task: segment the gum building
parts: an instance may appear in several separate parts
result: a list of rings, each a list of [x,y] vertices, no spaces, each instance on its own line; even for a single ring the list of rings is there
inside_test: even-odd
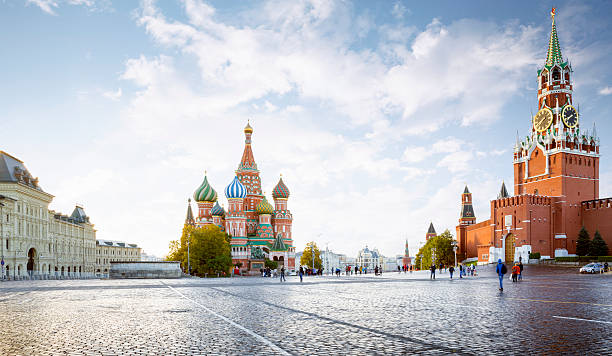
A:
[[[563,59],[557,33],[553,9],[551,13],[552,25],[546,61],[537,73],[537,98],[538,112],[532,119],[531,133],[523,139],[517,137],[513,156],[514,178],[513,184],[514,194],[510,195],[504,182],[501,187],[497,199],[490,202],[490,219],[477,223],[472,204],[472,195],[467,186],[461,196],[461,209],[459,224],[456,228],[459,247],[458,257],[469,258],[477,257],[480,263],[495,262],[499,258],[506,262],[527,260],[530,252],[539,252],[543,258],[575,255],[578,232],[583,225],[592,236],[598,230],[608,245],[612,247],[612,198],[599,198],[599,179],[600,141],[594,124],[591,130],[581,128],[581,119],[573,101],[573,71],[568,59]]]

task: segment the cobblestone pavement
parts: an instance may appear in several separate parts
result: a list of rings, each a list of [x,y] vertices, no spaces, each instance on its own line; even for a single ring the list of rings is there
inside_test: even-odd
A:
[[[122,355],[127,354],[150,355],[231,354],[242,355],[265,354],[369,355],[434,354],[523,354],[527,353],[612,354],[612,275],[578,275],[575,269],[526,266],[524,281],[515,284],[506,279],[503,292],[498,292],[498,282],[491,268],[480,268],[480,276],[450,281],[448,273],[438,274],[436,281],[430,281],[428,271],[409,274],[387,273],[381,277],[371,275],[331,277],[306,277],[301,284],[298,277],[289,277],[287,283],[280,284],[277,279],[259,278],[155,280],[109,280],[0,282],[0,355]]]

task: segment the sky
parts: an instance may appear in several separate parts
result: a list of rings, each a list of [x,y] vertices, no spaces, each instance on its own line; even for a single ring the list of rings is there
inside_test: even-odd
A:
[[[536,71],[544,65],[551,24],[550,9],[557,7],[556,23],[563,56],[568,58],[574,70],[574,102],[579,104],[581,129],[591,129],[595,121],[601,142],[600,197],[612,196],[611,146],[612,130],[612,31],[610,2],[548,1],[441,1],[431,2],[373,1],[222,1],[0,0],[0,149],[22,159],[33,176],[39,177],[42,189],[56,196],[49,208],[69,214],[77,203],[82,204],[97,229],[97,238],[137,243],[149,254],[165,256],[169,241],[180,237],[189,199],[205,175],[225,205],[224,188],[231,182],[242,155],[247,119],[253,128],[253,153],[261,173],[263,190],[270,195],[281,174],[291,193],[288,206],[293,215],[293,239],[298,251],[311,240],[335,252],[354,256],[366,245],[389,257],[403,253],[406,238],[414,255],[432,221],[438,233],[448,229],[454,234],[460,211],[460,197],[466,183],[472,193],[477,222],[490,218],[490,200],[495,198],[503,180],[513,181],[513,149],[517,133],[523,138],[530,133],[530,116],[537,110]]]

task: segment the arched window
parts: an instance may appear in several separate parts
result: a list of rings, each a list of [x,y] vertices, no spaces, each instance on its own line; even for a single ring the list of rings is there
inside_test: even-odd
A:
[[[561,78],[561,73],[559,69],[560,68],[555,68],[552,73],[552,80],[555,81],[559,81]]]

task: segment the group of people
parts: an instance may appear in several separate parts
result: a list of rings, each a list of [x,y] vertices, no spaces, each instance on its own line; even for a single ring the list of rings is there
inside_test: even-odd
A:
[[[411,265],[404,265],[400,267],[400,266],[397,267],[399,272],[403,271],[405,273],[409,271],[411,274],[413,271],[413,266]]]
[[[473,276],[478,275],[476,271],[476,264],[465,266],[459,263],[458,267],[459,271],[459,279],[468,276]],[[430,279],[435,279],[436,265],[432,264],[430,268]],[[456,269],[452,266],[449,266],[448,269],[450,275],[450,279],[453,279],[453,275]],[[442,273],[442,270],[446,271],[448,267],[443,264],[439,264],[439,273]]]
[[[506,265],[499,258],[496,268],[496,272],[498,276],[499,280],[499,290],[503,292],[503,280],[504,276],[508,271]],[[522,280],[523,265],[522,261],[518,260],[520,261],[514,264],[511,270],[511,274],[512,282],[517,282]]]

